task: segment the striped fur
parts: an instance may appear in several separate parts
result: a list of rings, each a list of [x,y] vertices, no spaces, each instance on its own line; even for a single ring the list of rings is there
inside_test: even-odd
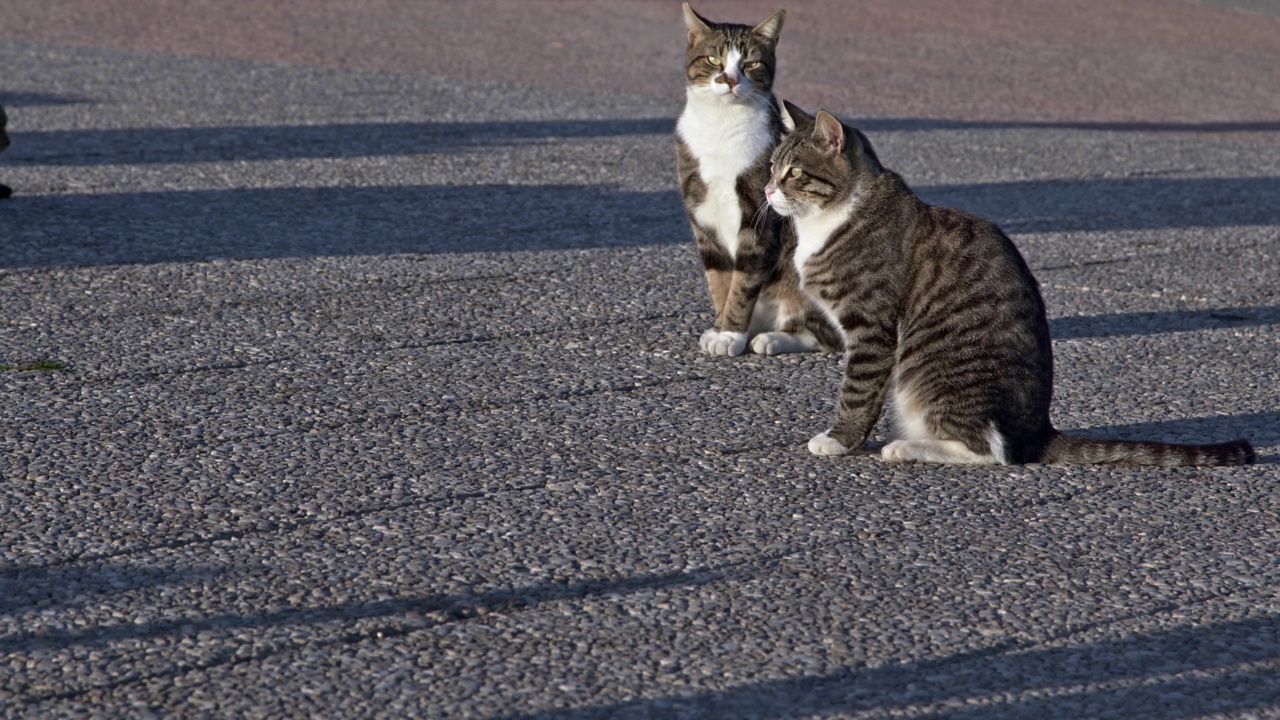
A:
[[[995,224],[962,212],[924,204],[896,173],[882,167],[866,137],[823,111],[813,118],[787,103],[783,121],[795,129],[776,148],[765,198],[798,229],[796,261],[803,287],[842,327],[849,349],[833,427],[810,441],[811,452],[839,455],[863,444],[888,399],[896,438],[881,451],[885,460],[983,464],[1056,463],[1063,464],[1226,465],[1252,463],[1256,456],[1247,440],[1211,445],[1187,445],[1090,439],[1064,435],[1052,428],[1049,414],[1053,380],[1052,350],[1044,303],[1033,275],[1011,240]]]
[[[714,325],[701,337],[702,350],[714,354],[737,355],[749,349],[761,354],[840,349],[843,337],[801,291],[791,258],[795,240],[790,227],[761,200],[760,193],[767,180],[768,159],[782,132],[779,109],[772,92],[775,64],[774,50],[785,14],[781,10],[756,26],[713,23],[698,15],[686,3],[684,10],[689,32],[686,62],[687,102],[677,124],[676,139],[678,177],[686,211],[704,267],[715,315]]]

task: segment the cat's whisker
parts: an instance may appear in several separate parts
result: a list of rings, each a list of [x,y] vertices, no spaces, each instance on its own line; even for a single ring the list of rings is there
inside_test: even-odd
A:
[[[815,201],[807,200],[800,198],[792,198],[792,201],[795,205],[795,209],[802,210],[807,213],[818,209],[818,205]]]
[[[760,202],[752,216],[751,225],[758,230],[762,230],[768,217],[769,204],[766,200]]]

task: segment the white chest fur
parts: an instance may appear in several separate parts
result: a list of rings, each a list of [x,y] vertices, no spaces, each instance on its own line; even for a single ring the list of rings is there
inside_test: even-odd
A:
[[[694,211],[694,219],[701,226],[714,232],[731,256],[736,257],[739,232],[743,219],[736,188],[737,178],[763,154],[771,151],[773,143],[769,122],[768,108],[752,102],[726,102],[723,98],[690,91],[687,105],[677,124],[677,134],[699,163],[699,175],[708,188],[704,200]]]
[[[856,204],[851,202],[834,209],[794,218],[797,237],[797,245],[794,262],[803,280],[805,263],[812,256],[822,250],[835,232],[851,217]]]
[[[804,290],[806,277],[805,266],[809,258],[823,249],[835,233],[851,216],[855,208],[855,203],[851,202],[839,208],[802,217],[794,217],[797,241],[794,263],[799,275],[801,289]],[[807,292],[834,327],[842,329],[843,325],[830,303]]]

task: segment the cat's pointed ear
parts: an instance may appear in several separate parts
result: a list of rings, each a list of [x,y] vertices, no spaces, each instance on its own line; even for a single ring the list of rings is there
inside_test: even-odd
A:
[[[790,103],[784,100],[782,105],[779,109],[780,120],[786,133],[794,132],[796,127],[795,122],[789,112]]]
[[[815,118],[813,136],[816,141],[826,146],[833,155],[841,152],[845,145],[845,129],[838,119],[825,111],[820,110]]]
[[[695,42],[697,38],[710,32],[711,30],[707,20],[695,12],[687,2],[683,4],[684,17],[688,30],[688,40],[691,45]]]
[[[807,128],[813,124],[815,119],[798,106],[784,99],[780,111],[780,115],[784,126],[788,132],[793,132],[798,128]]]
[[[753,29],[753,33],[766,39],[771,43],[776,44],[782,28],[785,17],[785,10],[779,10],[758,25]]]

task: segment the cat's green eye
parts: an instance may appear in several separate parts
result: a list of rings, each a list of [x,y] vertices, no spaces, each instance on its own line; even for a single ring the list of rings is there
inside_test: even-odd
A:
[[[755,70],[761,67],[763,63],[759,61],[752,61],[744,64],[743,69],[749,71]]]
[[[722,63],[720,57],[712,55],[707,57],[707,62],[711,65],[715,67],[720,67]]]
[[[794,178],[799,177],[802,173],[802,169],[798,167],[793,167],[790,171],[790,176]]]

